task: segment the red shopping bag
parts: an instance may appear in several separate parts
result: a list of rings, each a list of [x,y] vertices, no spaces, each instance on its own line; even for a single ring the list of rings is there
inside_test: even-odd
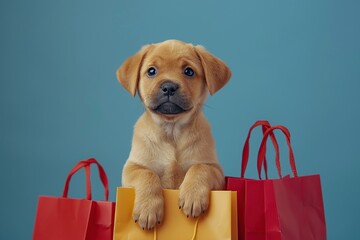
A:
[[[279,179],[253,180],[243,179],[244,185],[244,189],[243,193],[244,203],[243,224],[244,234],[242,239],[249,240],[322,240],[326,239],[326,228],[321,186],[319,175],[312,175],[299,177],[297,173],[296,166],[290,140],[290,134],[287,128],[280,126],[275,126],[266,130],[259,150],[257,166],[260,172],[264,160],[267,137],[276,129],[280,130],[284,133],[289,149],[290,166],[294,177],[287,176],[283,178],[279,170]],[[279,161],[279,150],[275,147],[276,156],[276,160]]]
[[[265,120],[259,120],[254,123],[249,130],[247,137],[245,141],[242,154],[241,177],[234,177],[226,176],[225,181],[226,179],[226,189],[228,190],[237,191],[238,211],[238,231],[239,239],[245,239],[244,219],[245,205],[245,192],[246,180],[244,177],[249,157],[250,139],[252,132],[256,127],[262,127],[262,132],[265,133],[267,129],[271,127],[269,122]],[[273,133],[270,133],[271,140],[275,148],[278,149],[279,147],[275,137]],[[268,178],[267,171],[267,163],[265,155],[264,157],[263,166],[264,168],[266,179]],[[259,170],[258,174],[261,179],[261,171]],[[277,163],[278,170],[279,172],[280,167]],[[279,162],[278,160],[275,162]],[[265,148],[266,150],[266,145]]]
[[[72,169],[67,177],[62,197],[39,196],[39,198],[33,236],[33,240],[112,240],[115,207],[115,203],[108,201],[109,190],[108,189],[108,180],[105,171],[99,163],[92,158],[84,161],[81,161]],[[68,193],[69,185],[72,175],[82,168],[85,168],[86,176],[86,199],[75,199],[67,197]],[[98,168],[101,181],[105,189],[105,201],[93,201],[91,196],[90,167],[91,164],[96,164]]]

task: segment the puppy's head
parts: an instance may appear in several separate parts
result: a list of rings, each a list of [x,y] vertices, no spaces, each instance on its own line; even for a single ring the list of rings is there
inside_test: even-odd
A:
[[[163,42],[144,46],[140,51],[125,61],[120,67],[117,72],[118,81],[134,96],[138,93],[147,110],[156,115],[166,120],[173,120],[183,116],[190,115],[200,110],[206,98],[208,92],[213,94],[225,85],[230,78],[231,72],[224,62],[212,55],[201,46],[196,46],[175,40],[170,40]]]

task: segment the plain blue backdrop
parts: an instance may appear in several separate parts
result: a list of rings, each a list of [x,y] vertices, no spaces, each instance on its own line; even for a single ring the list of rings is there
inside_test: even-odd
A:
[[[228,85],[209,99],[204,109],[212,127],[217,146],[218,156],[226,175],[239,176],[241,152],[246,133],[252,123],[259,119],[267,119],[274,124],[282,124],[290,128],[299,175],[320,173],[322,181],[328,232],[328,239],[358,239],[360,211],[359,161],[360,45],[360,2],[347,0],[321,0],[194,1],[163,1],[30,0],[0,0],[0,182],[1,186],[0,209],[0,239],[31,239],[38,195],[60,196],[67,173],[77,161],[93,156],[101,162],[108,174],[111,190],[110,198],[115,201],[115,187],[121,185],[121,170],[130,150],[133,124],[143,111],[142,103],[128,94],[116,80],[115,71],[125,59],[139,50],[142,45],[170,39],[177,39],[202,45],[229,65],[233,75]],[[73,177],[69,195],[76,197],[84,197],[84,172]],[[251,162],[247,173],[247,177],[256,177],[255,160],[260,133],[256,131],[252,140]],[[94,170],[93,178],[94,199],[103,199],[103,191]],[[283,172],[289,172],[286,149],[281,135]],[[273,162],[269,158],[272,177],[277,178]]]

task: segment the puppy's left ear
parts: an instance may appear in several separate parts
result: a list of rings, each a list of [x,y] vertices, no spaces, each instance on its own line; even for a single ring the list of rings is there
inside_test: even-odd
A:
[[[229,80],[231,76],[231,72],[230,70],[224,62],[210,53],[202,46],[199,46],[199,45],[194,47],[194,48],[200,59],[204,70],[206,82],[210,93],[212,95],[223,87]]]
[[[146,45],[142,47],[142,48],[139,52],[134,55],[126,60],[119,68],[116,73],[117,78],[124,88],[129,91],[132,96],[135,96],[139,79],[139,73],[141,68],[142,62],[151,45]]]

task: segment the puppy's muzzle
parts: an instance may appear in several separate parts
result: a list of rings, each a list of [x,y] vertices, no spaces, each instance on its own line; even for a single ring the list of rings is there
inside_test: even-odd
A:
[[[152,104],[153,107],[152,110],[160,114],[165,114],[169,115],[173,114],[179,114],[188,110],[190,109],[189,104],[186,100],[186,99],[180,92],[180,88],[178,84],[174,82],[170,81],[164,81],[160,86],[159,90],[157,94],[153,99]]]

